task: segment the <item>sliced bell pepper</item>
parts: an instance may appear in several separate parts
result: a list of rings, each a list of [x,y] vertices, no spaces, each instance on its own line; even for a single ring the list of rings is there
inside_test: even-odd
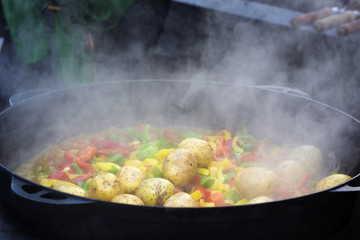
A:
[[[65,181],[69,181],[69,177],[68,174],[64,173],[66,172],[60,171],[56,171],[58,172],[53,173],[47,177],[49,178],[47,179],[52,179]]]
[[[177,142],[178,144],[181,140],[173,135],[170,131],[166,129],[163,134],[164,138],[170,141]]]
[[[215,206],[223,206],[227,205],[221,193],[219,192],[215,192],[211,193],[210,197],[210,201],[215,203]]]
[[[201,186],[205,188],[211,188],[215,182],[216,180],[216,178],[215,177],[211,177],[204,175],[200,177],[202,178],[201,179],[199,183],[198,182],[199,186]]]
[[[198,189],[202,194],[203,198],[205,202],[212,202],[211,199],[211,193],[212,193],[210,189],[207,189],[201,186],[198,186],[194,188],[193,192],[197,191]]]
[[[129,157],[130,153],[126,148],[112,148],[108,149],[105,149],[97,150],[97,153],[100,154],[106,155],[113,154],[120,154],[126,157]]]
[[[65,152],[64,153],[64,159],[65,161],[70,163],[76,160],[80,160],[80,158],[71,153],[72,152],[67,151]]]
[[[71,178],[71,182],[74,183],[81,181],[84,182],[88,179],[93,176],[94,172],[94,169],[92,165],[86,162],[78,160],[73,161],[78,164],[81,169],[82,169],[84,173],[85,171],[85,175],[73,178],[72,180]]]
[[[112,163],[118,163],[119,165],[123,165],[125,161],[124,156],[118,153],[117,153],[113,155],[107,159],[107,162]]]
[[[95,146],[87,145],[88,146],[83,146],[83,147],[79,149],[78,154],[77,154],[81,161],[88,161],[92,159],[95,155],[96,154],[96,150]]]

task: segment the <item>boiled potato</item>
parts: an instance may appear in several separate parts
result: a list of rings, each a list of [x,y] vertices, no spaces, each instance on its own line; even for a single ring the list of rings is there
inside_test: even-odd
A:
[[[179,192],[170,197],[164,204],[163,206],[166,207],[198,207],[198,204],[196,200],[187,193],[183,192]]]
[[[143,201],[138,197],[132,194],[120,194],[116,196],[111,200],[113,202],[126,204],[137,205],[144,205]]]
[[[92,181],[89,186],[89,193],[90,197],[102,200],[110,201],[116,196],[122,193],[123,193],[123,186],[119,179],[113,174],[108,172],[103,172],[95,177]]]
[[[310,145],[302,145],[297,147],[292,150],[289,156],[289,160],[297,161],[299,163],[304,167],[305,171],[309,173],[310,175],[315,176],[321,172],[323,163],[322,155],[321,151],[317,147]]]
[[[279,178],[282,183],[289,186],[294,186],[300,183],[303,179],[305,175],[305,171],[302,165],[299,163],[295,161],[290,160],[286,160],[286,161],[281,162],[276,166],[275,171],[275,172]]]
[[[182,187],[188,184],[192,179],[196,173],[197,168],[197,164],[196,160],[189,150],[182,148],[177,148],[168,154],[164,160],[162,167],[164,178],[167,179],[177,186]]]
[[[212,147],[204,140],[199,139],[195,138],[187,138],[185,139],[179,143],[178,147],[187,149],[192,153],[195,158],[197,162],[197,167],[208,167],[208,166],[212,160],[214,153],[214,151]]]
[[[139,168],[131,166],[125,166],[120,169],[117,174],[118,179],[119,179],[122,184],[124,189],[124,193],[135,193],[135,192],[138,188],[142,182],[146,180],[146,176],[145,175]]]
[[[248,199],[252,199],[256,197],[263,196],[268,196],[272,194],[274,190],[279,186],[279,180],[276,174],[272,171],[268,169],[261,167],[248,167],[243,169],[236,174],[234,183],[236,188],[240,193],[242,195]]]
[[[144,203],[145,205],[156,206],[162,206],[166,201],[169,198],[176,193],[176,191],[175,187],[169,180],[161,178],[151,178],[146,180],[139,186],[139,187],[136,192],[136,196],[140,198]]]
[[[88,194],[84,189],[77,185],[69,183],[63,184],[60,183],[53,186],[53,189],[64,192],[70,194],[72,194],[83,197],[88,197]]]
[[[269,202],[273,201],[273,199],[267,196],[258,196],[260,197],[256,197],[254,198],[247,202],[249,203],[246,204],[253,204],[262,203]]]
[[[316,191],[320,191],[333,187],[342,183],[350,179],[351,179],[351,177],[347,175],[343,174],[334,174],[324,178],[318,182],[315,189]]]

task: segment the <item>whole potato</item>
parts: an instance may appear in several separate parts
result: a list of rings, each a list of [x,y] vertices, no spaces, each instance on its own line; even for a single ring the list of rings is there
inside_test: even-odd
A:
[[[64,192],[66,193],[75,195],[83,197],[88,197],[88,194],[84,189],[77,185],[70,183],[63,184],[61,183],[53,186],[53,189]]]
[[[164,204],[164,207],[198,207],[198,204],[196,200],[187,193],[183,192],[179,192],[170,197]]]
[[[161,178],[151,178],[146,180],[139,186],[139,187],[136,192],[136,196],[140,198],[144,203],[145,205],[156,206],[162,206],[166,201],[169,198],[176,193],[176,191],[175,187],[169,180]]]
[[[187,185],[192,179],[196,173],[197,167],[197,163],[194,157],[189,150],[182,148],[177,148],[168,154],[164,160],[162,168],[163,172],[164,178],[169,180],[175,185],[181,187]]]
[[[192,153],[195,158],[197,162],[197,167],[208,167],[213,158],[214,152],[213,148],[209,145],[209,143],[204,140],[199,139],[195,138],[187,138],[185,139],[179,143],[178,147],[187,149]]]
[[[124,193],[135,193],[135,192],[138,188],[142,182],[146,180],[146,176],[145,175],[139,168],[131,166],[125,166],[120,169],[117,174],[118,179],[119,179],[122,184],[124,189]]]
[[[300,183],[303,179],[305,175],[305,171],[302,165],[299,163],[295,161],[290,160],[286,160],[286,161],[281,162],[276,166],[275,171],[281,182],[289,186],[294,186]]]
[[[319,181],[316,186],[315,191],[320,191],[333,187],[342,183],[350,179],[351,179],[351,177],[347,175],[343,174],[334,174],[329,176],[328,176]]]
[[[252,199],[247,203],[249,204],[255,204],[269,202],[273,201],[273,199],[267,196],[258,196],[260,197],[256,197]]]
[[[104,172],[96,176],[92,181],[89,186],[89,193],[90,197],[91,197],[102,200],[110,201],[116,196],[122,193],[123,193],[123,188],[122,184],[118,178],[113,174],[108,172]]]
[[[304,167],[305,171],[309,173],[310,175],[315,176],[321,172],[323,163],[322,155],[321,151],[317,147],[310,145],[302,145],[297,147],[292,150],[289,156],[289,160],[291,160],[295,161],[299,163]]]
[[[132,194],[120,194],[116,196],[111,200],[113,202],[126,204],[137,205],[144,205],[143,201],[138,197]]]
[[[272,171],[268,169],[261,167],[248,167],[243,169],[236,174],[234,183],[236,188],[240,193],[242,195],[248,199],[252,199],[256,197],[263,196],[268,196],[272,194],[274,190],[279,186],[279,180],[276,174]]]

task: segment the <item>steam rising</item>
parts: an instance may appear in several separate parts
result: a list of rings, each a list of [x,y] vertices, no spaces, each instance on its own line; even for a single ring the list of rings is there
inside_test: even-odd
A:
[[[359,72],[356,63],[360,56],[356,43],[348,42],[338,39],[328,39],[321,35],[289,29],[260,22],[256,23],[221,13],[211,12],[201,15],[199,38],[192,39],[198,55],[192,55],[187,59],[177,59],[177,56],[165,56],[162,36],[156,41],[146,41],[147,46],[142,42],[145,38],[142,31],[128,32],[133,40],[113,39],[109,32],[97,37],[101,39],[95,54],[97,78],[100,82],[115,81],[123,81],[127,82],[120,88],[100,87],[107,92],[96,91],[87,88],[71,90],[69,96],[58,95],[55,102],[60,105],[49,108],[44,102],[34,102],[49,110],[59,108],[59,112],[54,114],[55,119],[45,119],[43,124],[45,133],[36,132],[33,138],[43,144],[50,144],[46,139],[53,136],[57,140],[65,138],[82,130],[97,131],[111,125],[127,127],[137,120],[146,121],[157,126],[174,124],[178,126],[240,129],[242,120],[249,120],[251,130],[263,138],[275,139],[280,142],[285,140],[287,145],[294,147],[298,144],[315,144],[330,153],[344,132],[349,133],[355,130],[347,118],[335,111],[322,110],[318,105],[307,100],[287,96],[285,101],[282,94],[269,94],[264,89],[264,94],[259,90],[239,91],[244,95],[239,95],[235,86],[226,84],[206,86],[195,81],[209,81],[234,82],[239,85],[274,85],[292,87],[303,91],[315,99],[341,109],[353,115],[357,115]],[[161,87],[142,82],[139,87],[124,80],[139,79],[186,79],[183,85],[161,82]],[[42,114],[29,112],[26,116],[31,118],[25,124],[25,130],[36,126]],[[153,15],[149,13],[136,22],[135,26],[150,26]],[[166,44],[175,48],[179,39],[168,37]],[[350,139],[344,139],[341,144],[353,147]],[[15,112],[12,117],[24,117],[21,112]],[[56,131],[51,130],[54,122],[58,124]],[[131,12],[123,20],[129,21]],[[133,9],[140,11],[139,6],[134,5]],[[45,76],[42,81],[52,81]],[[47,96],[45,101],[54,102]],[[14,66],[18,72],[25,71]],[[17,154],[26,155],[27,150]],[[92,100],[82,96],[92,96]],[[2,131],[9,133],[4,126]],[[95,126],[100,122],[102,128]],[[15,122],[10,128],[17,127]],[[51,79],[60,79],[58,75]],[[31,136],[22,136],[27,140]],[[18,121],[19,126],[25,122]],[[334,162],[328,167],[333,168]]]

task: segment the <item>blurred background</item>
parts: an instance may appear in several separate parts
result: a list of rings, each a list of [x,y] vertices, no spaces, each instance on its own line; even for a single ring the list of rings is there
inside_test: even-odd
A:
[[[312,1],[308,0],[292,1],[267,0],[247,1],[179,1],[162,0],[156,1],[131,0],[119,1],[104,1],[86,0],[74,2],[65,0],[49,2],[40,0],[30,2],[2,0],[0,23],[1,48],[0,53],[0,83],[1,109],[7,108],[11,97],[16,100],[28,92],[44,91],[94,82],[136,79],[163,78],[199,79],[241,82],[247,84],[279,85],[291,87],[304,91],[314,98],[356,115],[357,93],[359,70],[357,66],[360,57],[358,47],[360,39],[358,32],[342,38],[336,34],[336,27],[322,32],[315,32],[310,25],[294,29],[290,24],[290,20],[295,16],[329,7],[345,8],[351,6],[356,10],[356,1],[330,0]]]
[[[359,55],[360,34],[355,32],[346,36],[339,36],[336,31],[340,24],[320,32],[315,31],[311,25],[296,27],[290,25],[291,19],[302,14],[320,10],[326,7],[357,11],[359,7],[358,1],[344,0],[302,0],[292,1],[270,0],[239,1],[231,0],[145,0],[100,1],[92,0],[70,1],[66,0],[50,1],[38,0],[29,2],[18,0],[2,0],[0,14],[0,111],[9,106],[9,99],[15,101],[40,92],[95,82],[158,78],[165,79],[189,79],[233,81],[249,84],[276,85],[291,87],[305,92],[315,99],[339,108],[356,116],[360,116],[357,110],[359,80]]]

